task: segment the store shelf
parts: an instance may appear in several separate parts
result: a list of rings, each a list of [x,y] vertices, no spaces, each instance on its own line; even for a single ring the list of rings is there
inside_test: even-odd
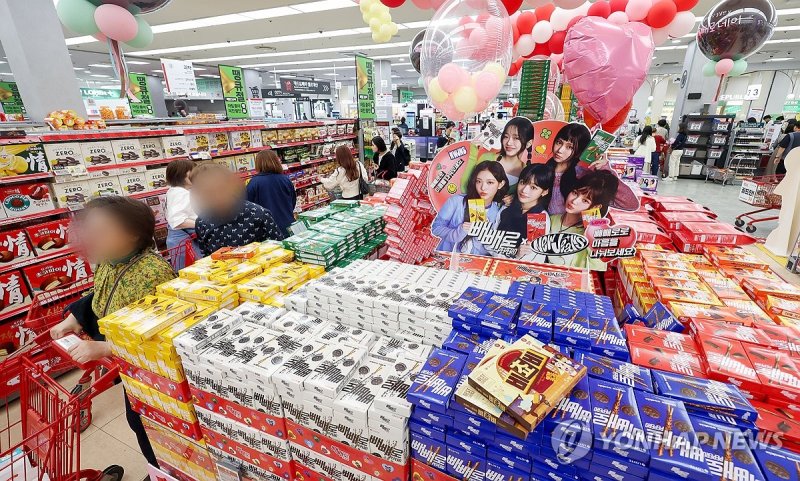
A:
[[[44,134],[39,137],[39,141],[46,142],[57,142],[78,141],[101,140],[119,138],[130,138],[157,137],[177,135],[181,133],[174,129],[159,129],[155,128],[152,130],[116,130],[112,129],[100,130],[90,130],[70,131],[56,132]]]
[[[331,198],[327,198],[325,199],[319,200],[312,203],[305,204],[300,207],[300,211],[305,211],[323,204],[329,203],[331,200]]]
[[[141,199],[149,197],[153,197],[158,195],[165,194],[169,188],[162,188],[150,191],[137,193],[129,195],[127,196],[136,199]]]
[[[317,180],[312,180],[314,181],[306,181],[302,183],[300,183],[294,184],[295,190],[298,190],[314,186],[321,184],[321,181]]]
[[[15,217],[0,219],[0,227],[3,227],[28,221],[33,220],[60,215],[71,212],[70,210],[65,208],[60,208],[52,210],[20,217]]]
[[[45,173],[31,174],[25,175],[11,176],[7,176],[0,178],[0,184],[4,185],[20,183],[41,180],[45,180],[49,179],[54,178],[54,174],[51,172],[47,172]]]
[[[0,274],[32,265],[51,260],[77,252],[77,248],[70,248],[62,250],[50,254],[26,259],[20,261],[7,264],[0,264]]]
[[[273,149],[277,149],[291,147],[304,146],[312,144],[324,143],[324,139],[313,139],[306,141],[301,141],[288,143],[278,144],[269,144],[269,148]]]
[[[191,159],[190,155],[197,155],[194,153],[190,153],[186,155],[138,162],[128,162],[117,164],[111,164],[107,166],[97,166],[87,167],[87,171],[92,172],[122,169],[136,167],[142,167],[166,164],[174,160],[183,159]],[[264,147],[246,149],[221,151],[215,154],[210,154],[211,158],[215,158],[254,153],[264,150]],[[196,160],[203,160],[201,159],[193,159]]]
[[[29,136],[13,137],[9,137],[0,139],[0,145],[13,145],[29,143],[36,143],[41,142],[40,137],[28,135]],[[1,127],[0,131],[2,131]]]

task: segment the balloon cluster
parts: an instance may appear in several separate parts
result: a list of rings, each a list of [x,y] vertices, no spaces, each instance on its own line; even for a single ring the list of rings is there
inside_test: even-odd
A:
[[[744,73],[747,68],[747,63],[744,59],[757,51],[771,37],[777,22],[777,14],[770,0],[723,0],[709,10],[700,23],[696,36],[699,50],[712,61],[704,66],[703,73],[707,76],[738,76]]]
[[[598,0],[594,2],[571,0],[559,0],[547,1],[527,0],[535,5],[535,10],[515,13],[512,17],[514,32],[514,52],[515,60],[509,71],[509,76],[517,75],[524,60],[539,56],[549,57],[560,65],[568,31],[581,19],[587,17],[600,17],[619,25],[631,22],[642,23],[650,27],[655,45],[661,45],[671,38],[683,37],[691,31],[695,23],[695,17],[691,10],[700,0]]]
[[[364,22],[368,24],[372,33],[373,40],[377,43],[387,43],[398,31],[398,26],[393,21],[387,4],[400,6],[405,0],[398,1],[388,0],[361,0],[359,5]]]
[[[153,32],[149,24],[140,14],[156,10],[166,5],[170,0],[60,0],[56,7],[59,18],[68,29],[83,35],[91,35],[101,41],[111,40],[125,43],[129,46],[137,48],[145,48],[153,42]]]
[[[420,50],[421,73],[426,91],[434,106],[441,110],[450,119],[461,120],[476,112],[484,111],[503,86],[511,60],[512,30],[510,18],[500,0],[449,0],[437,10],[425,33]]]

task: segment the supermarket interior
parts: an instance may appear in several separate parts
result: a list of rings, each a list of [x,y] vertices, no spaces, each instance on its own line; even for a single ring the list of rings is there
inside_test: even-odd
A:
[[[800,0],[37,0],[0,0],[0,481],[800,481],[800,59]]]

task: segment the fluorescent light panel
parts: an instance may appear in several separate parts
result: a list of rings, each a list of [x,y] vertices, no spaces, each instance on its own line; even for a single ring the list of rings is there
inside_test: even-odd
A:
[[[266,54],[260,54],[230,57],[221,57],[210,59],[201,59],[196,61],[210,62],[241,59],[242,58],[273,57],[294,56],[320,53],[341,52],[350,52],[370,50],[376,50],[410,46],[411,42],[394,42],[395,43],[361,45],[355,46],[344,46],[281,52],[274,52]],[[259,63],[255,64],[242,65],[239,67],[246,68],[261,67],[271,65],[268,63]],[[385,56],[385,58],[395,57],[395,54],[390,56]],[[371,57],[374,59],[378,57]]]
[[[125,62],[129,65],[149,65],[150,63],[151,62],[143,61],[131,61],[129,60]]]

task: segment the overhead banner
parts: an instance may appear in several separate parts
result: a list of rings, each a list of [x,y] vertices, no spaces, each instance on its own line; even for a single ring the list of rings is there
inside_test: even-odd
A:
[[[6,114],[21,115],[26,113],[16,82],[0,82],[0,103],[2,104],[3,110]]]
[[[376,118],[374,64],[372,59],[362,56],[355,56],[356,66],[358,117],[363,120],[373,120]]]
[[[300,93],[286,92],[280,89],[262,89],[262,94],[263,98],[300,98]]]
[[[161,58],[161,62],[164,75],[167,92],[182,95],[192,96],[198,94],[198,90],[194,73],[193,65],[191,61],[185,61],[166,59]]]
[[[428,181],[431,202],[437,212],[431,227],[432,234],[440,239],[437,249],[446,253],[470,254],[517,259],[604,271],[609,258],[632,256],[632,248],[609,252],[610,245],[604,232],[595,232],[600,227],[608,227],[605,217],[610,207],[631,212],[639,209],[639,201],[632,191],[607,164],[605,158],[587,162],[592,137],[588,128],[582,124],[551,120],[533,122],[523,117],[515,117],[506,123],[496,120],[489,124],[476,139],[454,143],[441,150],[434,158]]]
[[[135,73],[129,73],[131,89],[137,101],[129,99],[131,115],[136,118],[154,117],[154,109],[152,100],[147,83],[147,75]]]
[[[220,78],[227,117],[230,119],[244,119],[249,118],[248,98],[244,81],[244,73],[242,68],[224,65],[219,65]]]
[[[413,91],[407,90],[400,90],[399,93],[399,101],[402,103],[408,103],[413,101],[414,95]]]
[[[280,84],[282,92],[301,94],[313,94],[332,95],[331,86],[330,82],[324,81],[302,80],[293,78],[280,78]]]

